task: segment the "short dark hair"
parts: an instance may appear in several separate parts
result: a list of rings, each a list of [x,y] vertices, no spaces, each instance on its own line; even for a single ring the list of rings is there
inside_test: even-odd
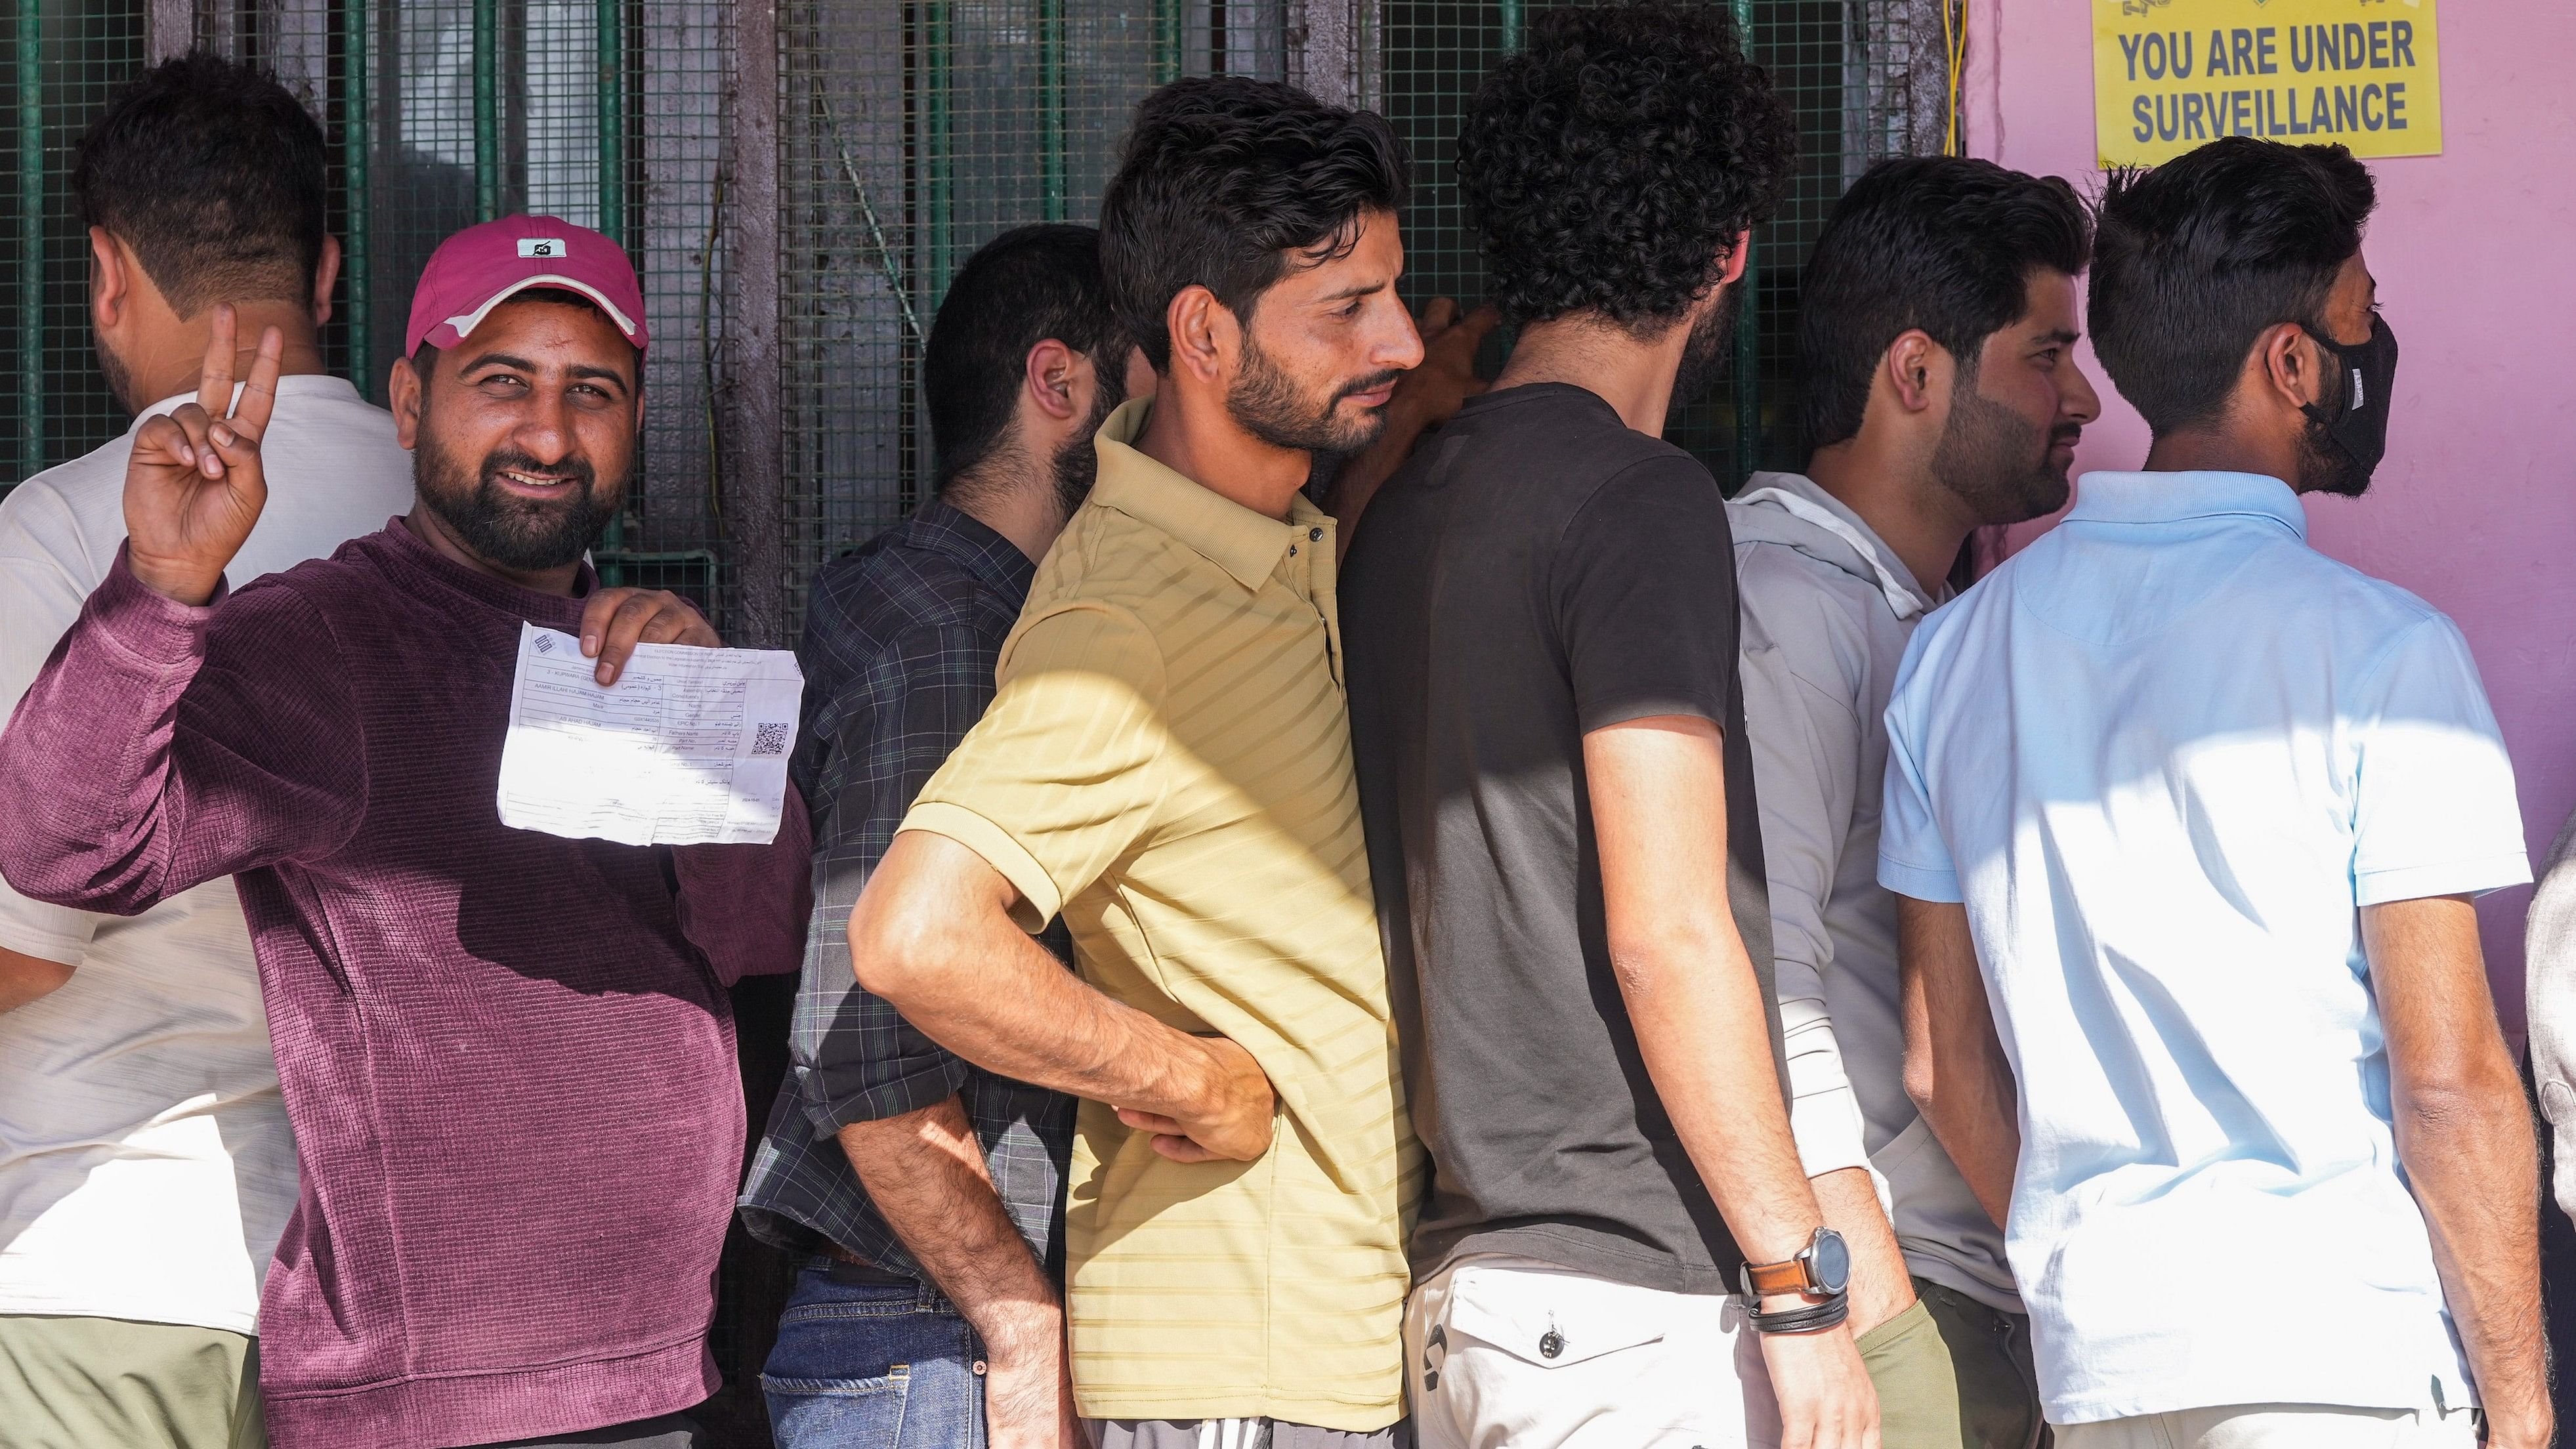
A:
[[[1091,359],[1106,386],[1120,386],[1129,340],[1112,307],[1100,262],[1100,232],[1086,225],[1032,224],[1004,232],[975,251],[952,279],[932,326],[923,357],[923,387],[933,442],[936,485],[941,490],[986,459],[1010,432],[1029,350],[1050,338]]]
[[[1229,74],[1176,80],[1149,94],[1140,104],[1100,210],[1102,266],[1118,316],[1158,371],[1168,367],[1170,339],[1165,319],[1171,298],[1189,285],[1205,285],[1234,316],[1248,322],[1260,296],[1286,273],[1290,250],[1316,266],[1346,253],[1357,241],[1356,221],[1366,210],[1398,211],[1407,194],[1409,165],[1404,148],[1386,121],[1375,113],[1329,105],[1290,85]]]
[[[1591,310],[1634,330],[1662,330],[1704,294],[1738,234],[1772,217],[1792,164],[1796,145],[1790,115],[1763,68],[1749,59],[1724,5],[1645,0],[1641,3],[1553,10],[1535,20],[1526,46],[1485,75],[1468,107],[1458,140],[1457,172],[1463,198],[1479,230],[1492,296],[1507,319],[1520,324]]]
[[[1985,340],[2026,313],[2029,275],[2040,269],[2081,275],[2091,254],[2092,225],[2084,204],[2063,178],[2030,176],[1983,160],[1956,157],[1888,158],[1869,169],[1833,207],[1804,268],[1798,326],[1804,435],[1810,450],[1841,442],[1859,433],[1877,367],[1898,335],[1919,328],[1956,359],[1964,377],[1973,377]]]
[[[2249,137],[2228,136],[2148,171],[2113,172],[2102,196],[2087,318],[2104,371],[2157,436],[2207,423],[2221,416],[2256,338],[2267,328],[2286,321],[2316,327],[2341,265],[2360,250],[2363,227],[2376,202],[2370,171],[2342,145],[2294,145]]]
[[[117,91],[79,140],[70,179],[82,224],[101,227],[130,245],[154,285],[183,319],[225,300],[310,299],[326,236],[325,140],[321,128],[289,92],[263,71],[202,51],[193,51],[154,66]]]

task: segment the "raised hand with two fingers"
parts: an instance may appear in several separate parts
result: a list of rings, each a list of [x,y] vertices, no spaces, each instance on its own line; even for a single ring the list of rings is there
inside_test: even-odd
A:
[[[196,400],[139,427],[128,464],[123,500],[128,538],[128,566],[139,581],[167,597],[190,606],[206,604],[223,584],[224,570],[251,535],[268,495],[259,448],[275,406],[284,335],[274,326],[263,330],[253,363],[237,394],[234,375],[238,357],[234,308],[225,303],[216,309]]]

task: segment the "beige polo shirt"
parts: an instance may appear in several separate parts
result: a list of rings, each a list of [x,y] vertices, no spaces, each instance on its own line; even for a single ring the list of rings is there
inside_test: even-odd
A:
[[[1069,1184],[1069,1307],[1076,1403],[1086,1418],[1184,1419],[1261,1416],[1353,1432],[1381,1428],[1400,1417],[1404,1245],[1423,1162],[1402,1098],[1351,758],[1335,600],[1333,520],[1298,498],[1286,524],[1242,508],[1133,449],[1150,403],[1123,405],[1100,431],[1098,485],[1042,563],[1020,621],[1002,648],[995,701],[921,794],[901,828],[934,831],[973,849],[1019,889],[1030,929],[1061,911],[1088,982],[1184,1032],[1221,1034],[1248,1049],[1274,1082],[1281,1108],[1272,1150],[1256,1163],[1181,1164],[1163,1158],[1101,1103],[1083,1103]]]

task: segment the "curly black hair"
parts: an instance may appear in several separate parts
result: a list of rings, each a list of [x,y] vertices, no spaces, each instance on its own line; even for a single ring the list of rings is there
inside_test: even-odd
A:
[[[1593,310],[1635,331],[1658,331],[1680,318],[1707,289],[1740,232],[1771,218],[1794,160],[1795,134],[1788,108],[1761,67],[1748,58],[1724,5],[1638,0],[1634,3],[1551,10],[1532,25],[1527,45],[1488,72],[1468,107],[1458,142],[1457,174],[1471,217],[1479,228],[1494,300],[1509,320],[1523,324]]]
[[[1169,366],[1167,311],[1172,297],[1189,285],[1202,285],[1247,324],[1259,298],[1286,273],[1291,251],[1311,267],[1331,260],[1355,247],[1363,211],[1399,211],[1407,193],[1409,165],[1404,148],[1382,116],[1327,104],[1285,83],[1221,74],[1171,81],[1142,100],[1100,209],[1100,261],[1117,315],[1158,372]]]

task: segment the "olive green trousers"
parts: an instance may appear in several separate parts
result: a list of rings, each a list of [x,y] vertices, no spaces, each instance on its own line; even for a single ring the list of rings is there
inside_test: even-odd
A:
[[[252,1336],[215,1329],[90,1317],[0,1315],[0,1449],[265,1449],[267,1441],[258,1396],[257,1340]]]

